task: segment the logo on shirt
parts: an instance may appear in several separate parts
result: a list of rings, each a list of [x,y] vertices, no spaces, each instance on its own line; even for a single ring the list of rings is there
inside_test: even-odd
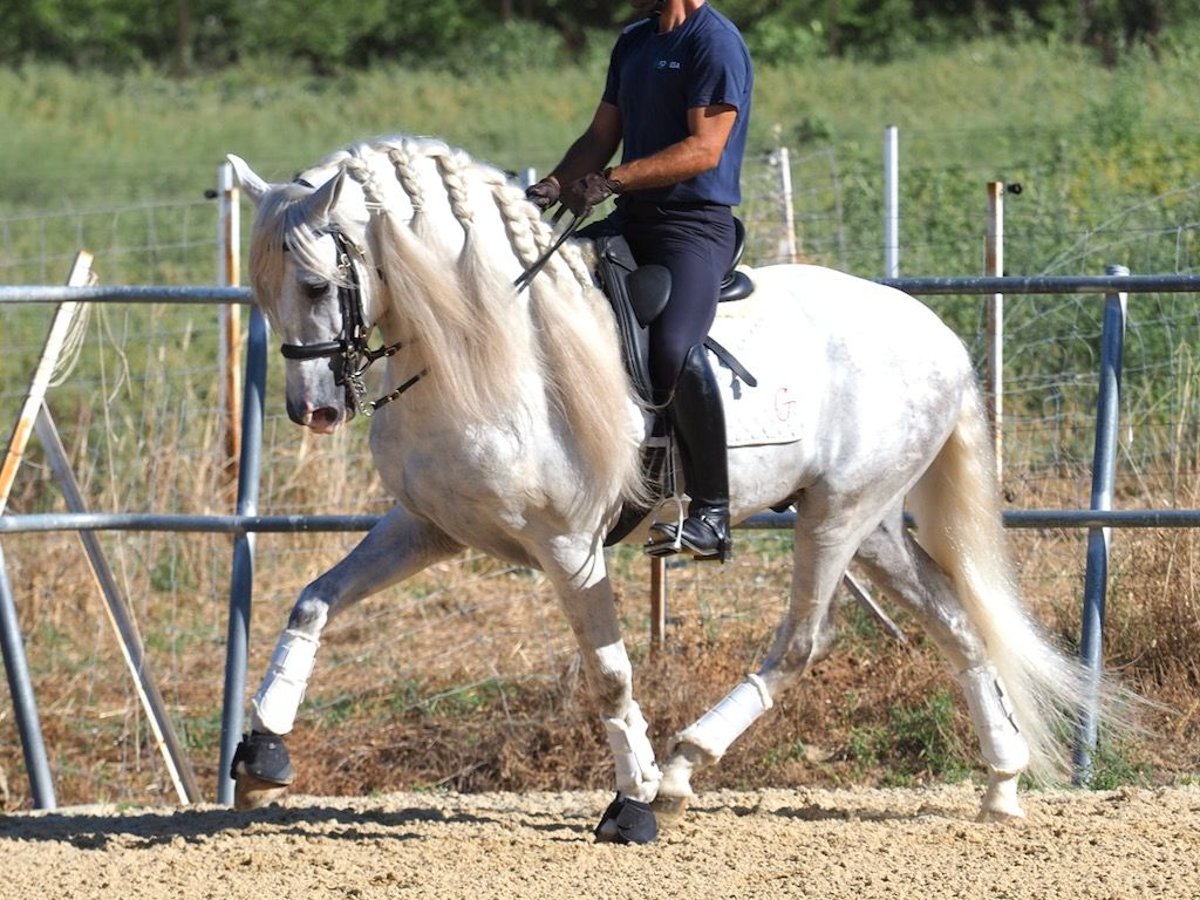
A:
[[[682,68],[680,61],[661,59],[656,62],[656,68],[660,70],[668,69],[679,70]]]

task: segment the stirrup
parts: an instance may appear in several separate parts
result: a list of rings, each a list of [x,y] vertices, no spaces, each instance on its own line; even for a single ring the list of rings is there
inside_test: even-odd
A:
[[[651,557],[663,557],[683,552],[682,528],[685,517],[685,510],[682,498],[677,495],[665,498],[657,504],[652,512],[652,519],[649,529],[650,534],[644,546],[644,552]],[[665,505],[673,504],[675,508],[675,523],[665,522],[658,518],[658,513]],[[654,538],[655,532],[661,532],[673,527],[674,538]]]
[[[651,525],[651,538],[647,545],[647,552],[651,555],[664,555],[668,552],[680,552],[679,548],[686,549],[692,553],[694,559],[700,561],[719,561],[723,563],[732,557],[732,540],[726,520],[724,529],[719,521],[715,522],[702,511],[674,524],[658,522]],[[706,529],[715,540],[715,546],[702,545],[688,538],[686,527],[688,522],[696,523],[694,527]],[[660,548],[677,548],[656,553],[655,549]],[[656,541],[654,537],[656,531],[661,535]]]

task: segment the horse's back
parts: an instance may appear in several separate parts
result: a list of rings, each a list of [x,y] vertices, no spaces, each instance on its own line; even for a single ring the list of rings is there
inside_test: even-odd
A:
[[[757,289],[749,299],[723,305],[712,334],[735,354],[758,380],[758,387],[736,387],[727,398],[729,442],[762,466],[761,452],[767,444],[777,445],[780,462],[796,475],[798,488],[825,481],[832,490],[854,492],[856,486],[892,476],[903,459],[923,468],[955,426],[967,391],[972,391],[975,377],[963,342],[924,304],[896,289],[830,269],[808,265],[778,265],[749,271]]]
[[[969,356],[961,340],[935,313],[917,299],[894,288],[828,268],[810,265],[778,265],[748,271],[757,286],[751,298],[722,305],[713,333],[717,340],[748,355],[744,362],[783,366],[821,393],[851,391],[855,396],[922,392],[922,386],[964,382],[973,377]]]
[[[790,264],[747,270],[757,287],[749,300],[725,304],[719,318],[764,318],[785,328],[793,328],[792,336],[817,335],[823,342],[827,336],[875,351],[888,346],[887,355],[919,350],[915,345],[933,343],[918,352],[937,352],[965,360],[961,341],[930,309],[914,297],[894,288],[837,270],[814,265]]]

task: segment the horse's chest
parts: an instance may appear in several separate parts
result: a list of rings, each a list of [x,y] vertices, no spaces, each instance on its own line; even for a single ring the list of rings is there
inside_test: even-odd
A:
[[[505,515],[516,499],[536,493],[540,475],[536,457],[511,436],[489,431],[443,432],[433,429],[401,435],[396,427],[383,426],[373,429],[371,441],[372,454],[384,485],[397,501],[411,511],[443,524],[462,518],[477,520]]]

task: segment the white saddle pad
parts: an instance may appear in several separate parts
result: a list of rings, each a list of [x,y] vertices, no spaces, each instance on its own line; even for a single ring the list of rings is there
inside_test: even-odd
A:
[[[725,410],[728,445],[732,447],[792,443],[803,438],[804,405],[812,401],[797,383],[797,368],[793,357],[796,348],[794,339],[779,333],[778,322],[773,328],[770,316],[754,315],[755,299],[750,298],[724,305],[712,330],[712,337],[733,354],[758,383],[753,388],[721,363],[718,357],[710,351],[710,362],[721,386]]]

